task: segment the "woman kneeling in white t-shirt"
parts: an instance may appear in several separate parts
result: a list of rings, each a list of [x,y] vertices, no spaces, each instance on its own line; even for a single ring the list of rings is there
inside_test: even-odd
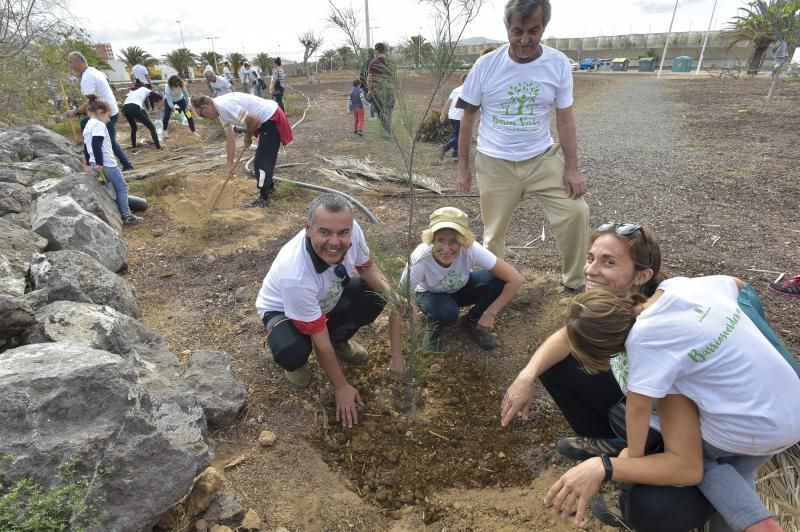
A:
[[[416,299],[416,304],[425,316],[427,324],[422,348],[428,351],[439,351],[439,334],[442,327],[453,324],[457,321],[460,307],[473,305],[462,320],[464,326],[481,348],[491,350],[496,346],[496,339],[491,333],[497,315],[513,297],[521,287],[523,280],[519,272],[475,241],[464,212],[454,207],[442,207],[431,213],[429,228],[422,233],[423,242],[411,253],[411,265],[405,268],[400,284],[403,288],[409,275]]]
[[[576,296],[570,304],[567,317],[567,333],[572,351],[588,372],[612,368],[621,388],[627,393],[626,426],[629,458],[642,457],[654,402],[669,395],[684,395],[697,405],[703,442],[704,476],[698,487],[731,529],[744,530],[758,524],[765,525],[772,519],[769,512],[761,503],[754,488],[757,469],[772,456],[794,445],[800,438],[800,379],[790,364],[736,303],[743,281],[729,276],[712,276],[693,279],[675,278],[664,281],[650,298],[618,294],[599,289]],[[712,518],[712,530],[728,530],[723,526],[715,526]]]

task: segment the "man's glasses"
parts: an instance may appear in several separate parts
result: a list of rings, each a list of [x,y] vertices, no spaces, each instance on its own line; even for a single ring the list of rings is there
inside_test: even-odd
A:
[[[344,265],[340,262],[335,265],[334,270],[335,275],[341,280],[341,284],[344,288],[351,280],[349,275]]]
[[[600,224],[596,227],[596,231],[603,232],[614,230],[616,234],[623,236],[629,236],[637,231],[641,231],[642,227],[640,224],[636,223],[622,222],[624,223],[617,223],[612,221],[608,221]],[[642,235],[644,238],[644,234],[642,231]]]

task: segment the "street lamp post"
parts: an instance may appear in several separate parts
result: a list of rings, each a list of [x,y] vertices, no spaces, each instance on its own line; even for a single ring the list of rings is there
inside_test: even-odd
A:
[[[179,26],[180,35],[181,37],[182,47],[185,48],[186,48],[184,39],[182,31],[182,27],[181,22],[180,20],[176,20]]]
[[[216,73],[218,69],[217,55],[216,54],[214,44],[214,39],[218,39],[221,37],[215,36],[213,37],[206,37],[206,39],[211,41],[212,48],[212,52],[214,59],[214,72]]]
[[[374,38],[374,31],[372,30],[379,29],[381,27],[373,26],[369,28],[371,33],[371,40],[374,46],[375,43]]]

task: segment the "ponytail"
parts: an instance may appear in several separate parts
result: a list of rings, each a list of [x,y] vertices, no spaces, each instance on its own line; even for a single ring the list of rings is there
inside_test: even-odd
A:
[[[88,101],[87,106],[87,110],[92,114],[99,112],[111,112],[111,108],[109,104],[102,100],[95,94],[90,94],[86,96]]]

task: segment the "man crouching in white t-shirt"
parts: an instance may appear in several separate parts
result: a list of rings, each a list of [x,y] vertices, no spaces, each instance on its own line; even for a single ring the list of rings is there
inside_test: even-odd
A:
[[[574,291],[582,287],[588,224],[588,207],[581,197],[586,191],[586,185],[578,169],[576,130],[572,109],[573,79],[567,57],[561,52],[539,43],[550,19],[551,9],[549,0],[509,0],[505,7],[505,22],[509,43],[479,58],[466,78],[456,106],[465,110],[461,120],[458,145],[459,159],[459,188],[468,194],[472,181],[469,156],[477,110],[481,109],[475,164],[484,229],[484,246],[498,257],[504,257],[505,235],[515,210],[526,193],[535,196],[545,212],[554,232],[558,249],[563,257],[561,284]],[[550,114],[554,107],[556,118],[556,126],[564,161],[558,155],[559,146],[550,135]]]
[[[375,291],[388,290],[388,285],[381,271],[372,261],[364,234],[353,216],[352,205],[340,194],[326,193],[314,199],[309,208],[305,227],[281,248],[264,280],[256,302],[257,311],[267,331],[267,343],[277,364],[283,368],[290,383],[298,388],[306,388],[312,376],[307,364],[313,346],[319,362],[335,387],[336,419],[349,428],[357,422],[357,406],[363,404],[357,390],[348,383],[337,358],[350,363],[365,363],[368,357],[366,349],[350,339],[360,328],[373,322],[383,310],[385,302]],[[396,374],[402,374],[403,368],[399,317],[393,313],[390,318],[391,357],[390,370]],[[360,275],[350,275],[354,268]]]

